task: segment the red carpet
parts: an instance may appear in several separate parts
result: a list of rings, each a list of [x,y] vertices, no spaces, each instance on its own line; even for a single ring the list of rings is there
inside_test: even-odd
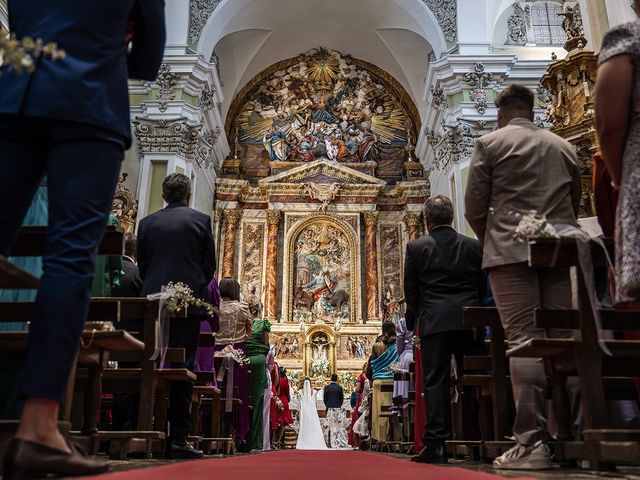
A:
[[[355,451],[301,451],[289,450],[283,451],[215,459],[182,462],[169,465],[124,471],[93,477],[102,480],[147,480],[212,479],[255,480],[338,480],[342,479],[357,480],[384,479],[388,480],[413,479],[456,480],[492,480],[505,478],[455,467],[416,464],[410,461],[379,454]]]

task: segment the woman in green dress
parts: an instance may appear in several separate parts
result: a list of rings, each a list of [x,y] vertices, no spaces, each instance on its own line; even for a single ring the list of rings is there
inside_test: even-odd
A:
[[[271,330],[271,325],[269,321],[264,319],[254,321],[252,328],[252,337],[245,342],[245,351],[249,361],[251,373],[250,374],[249,387],[250,403],[252,407],[249,433],[246,441],[247,451],[258,450],[262,450],[263,446],[263,411],[264,391],[267,385],[266,370],[266,357],[270,349],[269,340],[269,333]]]

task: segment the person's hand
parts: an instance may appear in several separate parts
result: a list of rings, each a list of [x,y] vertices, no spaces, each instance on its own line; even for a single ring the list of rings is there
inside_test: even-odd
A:
[[[124,40],[125,41],[125,45],[129,45],[134,39],[134,22],[130,20],[127,23]]]

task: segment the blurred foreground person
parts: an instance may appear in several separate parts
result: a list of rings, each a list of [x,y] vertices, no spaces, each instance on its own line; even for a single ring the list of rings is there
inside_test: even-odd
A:
[[[0,255],[8,256],[35,191],[45,175],[48,181],[49,225],[43,260],[43,273],[32,315],[28,350],[20,390],[26,401],[17,433],[5,452],[4,479],[57,474],[62,476],[97,473],[107,469],[106,462],[85,457],[71,449],[57,429],[58,414],[76,355],[88,307],[97,249],[106,226],[124,152],[131,144],[127,78],[154,81],[161,63],[165,40],[163,0],[94,0],[90,2],[33,0],[9,0],[10,31],[19,39],[29,37],[55,43],[65,52],[64,58],[52,59],[44,55],[34,59],[35,71],[19,73],[8,69],[2,70],[0,78],[0,167],[4,171],[0,183]]]

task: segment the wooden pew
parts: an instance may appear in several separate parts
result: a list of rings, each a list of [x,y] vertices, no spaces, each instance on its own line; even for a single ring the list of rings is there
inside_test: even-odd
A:
[[[555,454],[561,459],[586,459],[594,470],[609,470],[616,464],[640,464],[640,430],[626,430],[613,428],[608,415],[607,402],[608,385],[624,383],[624,377],[640,377],[640,340],[605,340],[601,342],[610,351],[611,355],[606,354],[601,347],[596,317],[591,307],[583,269],[578,258],[578,248],[575,239],[541,239],[529,244],[530,265],[539,268],[571,268],[573,309],[557,311],[539,310],[535,312],[535,323],[540,328],[567,328],[575,331],[574,338],[534,338],[508,351],[509,357],[525,357],[544,358],[552,376],[558,384],[562,384],[568,374],[577,370],[580,386],[584,428],[584,442],[568,441],[558,443]],[[640,330],[640,312],[608,310],[600,312],[603,329],[630,330]],[[606,266],[606,256],[600,247],[592,243],[591,254],[594,266]],[[557,418],[565,420],[568,416],[568,402],[565,398],[555,402]]]

